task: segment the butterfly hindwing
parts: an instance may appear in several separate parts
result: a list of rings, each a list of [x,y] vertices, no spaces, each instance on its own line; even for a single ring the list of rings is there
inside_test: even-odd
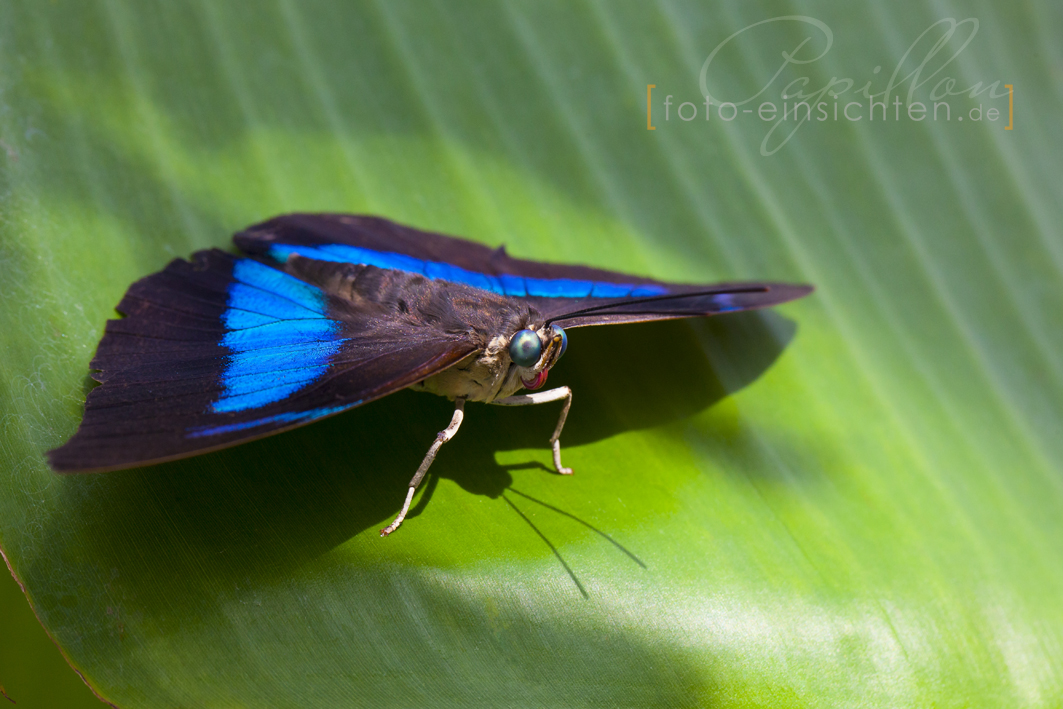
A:
[[[460,336],[394,321],[369,309],[353,309],[316,286],[258,262],[215,250],[196,253],[191,262],[176,260],[164,270],[132,285],[117,309],[127,317],[109,322],[92,364],[100,385],[88,393],[84,418],[74,438],[49,454],[54,469],[71,472],[114,469],[178,458],[226,446],[313,421],[401,389],[451,365],[475,350],[475,345]]]
[[[503,248],[493,249],[473,242],[412,228],[379,217],[336,214],[289,214],[252,226],[237,234],[235,240],[240,249],[269,263],[280,265],[292,254],[319,260],[365,264],[411,272],[430,278],[456,282],[532,303],[545,318],[567,328],[587,325],[608,324],[697,316],[772,306],[809,294],[811,287],[776,283],[727,283],[708,286],[670,283],[585,266],[544,263],[510,257]]]

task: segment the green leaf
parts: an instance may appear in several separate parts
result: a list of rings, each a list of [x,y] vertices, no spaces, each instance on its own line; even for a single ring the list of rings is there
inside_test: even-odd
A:
[[[0,8],[0,544],[45,627],[96,692],[120,707],[461,705],[1052,706],[1063,693],[1063,437],[1063,252],[1060,142],[1048,127],[1063,107],[1058,43],[1063,17],[1049,4],[831,3],[294,3],[257,4],[9,1]],[[444,448],[407,524],[386,541],[375,533],[396,513],[409,477],[450,411],[446,400],[407,392],[297,431],[188,461],[104,475],[57,477],[41,457],[75,431],[90,382],[87,366],[106,321],[128,284],[199,248],[225,247],[234,229],[292,209],[367,212],[497,245],[521,257],[589,264],[676,280],[783,279],[815,283],[814,296],[768,313],[577,332],[551,379],[572,385],[576,398],[562,441],[573,479],[550,475],[547,443],[558,409],[512,410],[470,405],[461,434]],[[949,89],[950,119],[895,117],[807,121],[780,147],[793,118],[772,133],[753,108],[850,78],[839,104],[914,72],[949,23],[974,17],[890,96],[925,102]],[[706,71],[706,88],[721,101],[759,98],[706,120],[699,74],[714,47],[751,25],[722,48]],[[998,121],[972,121],[975,106],[998,109]],[[646,130],[646,85],[653,84],[653,130]],[[1013,131],[1004,86],[1014,86]]]

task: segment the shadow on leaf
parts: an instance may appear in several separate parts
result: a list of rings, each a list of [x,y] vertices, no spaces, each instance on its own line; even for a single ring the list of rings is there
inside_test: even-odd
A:
[[[130,538],[174,553],[167,566],[158,569],[163,585],[201,584],[218,578],[279,577],[367,529],[376,529],[397,512],[409,479],[436,433],[448,421],[452,405],[444,399],[413,392],[402,392],[341,415],[297,430],[208,455],[143,469],[65,478],[65,490],[80,521],[95,538],[100,551],[116,568],[132,552]],[[660,426],[694,415],[745,385],[771,365],[793,335],[795,325],[774,313],[744,313],[714,318],[695,329],[680,321],[575,331],[568,356],[554,369],[552,381],[568,383],[575,391],[574,405],[561,441],[567,451],[629,431]],[[431,476],[450,479],[472,494],[499,498],[514,482],[508,468],[495,462],[496,449],[540,449],[548,460],[547,440],[559,412],[559,405],[517,408],[470,405],[461,433],[441,451]],[[411,520],[431,502],[432,477],[411,514]],[[705,340],[711,341],[713,351],[706,353]],[[533,458],[527,466],[542,465]]]

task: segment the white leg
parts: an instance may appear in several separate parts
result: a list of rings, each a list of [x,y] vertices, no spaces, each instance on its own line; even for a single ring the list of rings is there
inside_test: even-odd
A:
[[[462,422],[465,400],[459,397],[455,402],[455,410],[451,421],[447,428],[437,434],[436,438],[411,481],[404,504],[397,518],[388,526],[380,531],[380,536],[387,536],[393,532],[400,526],[408,512],[415,491],[427,472],[442,445],[453,437],[457,432]]]
[[[553,435],[550,439],[553,455],[555,468],[558,473],[565,475],[569,475],[573,473],[572,469],[563,467],[561,463],[559,438],[572,402],[572,390],[566,386],[540,392],[512,396],[491,402],[498,405],[511,406],[529,405],[545,403],[566,399]]]

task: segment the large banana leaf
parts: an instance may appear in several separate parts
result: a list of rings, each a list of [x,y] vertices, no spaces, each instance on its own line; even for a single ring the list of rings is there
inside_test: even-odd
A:
[[[94,691],[119,707],[506,705],[933,706],[1058,706],[1063,690],[1063,254],[1058,116],[1063,115],[1063,16],[1053,3],[474,2],[257,3],[0,0],[0,543],[41,622]],[[106,320],[129,283],[200,247],[225,246],[234,229],[291,209],[367,212],[508,247],[512,254],[695,281],[766,277],[815,283],[816,295],[768,314],[573,332],[569,354],[551,376],[577,392],[563,441],[572,479],[549,474],[546,441],[557,412],[470,407],[460,436],[444,449],[408,523],[392,539],[379,539],[427,445],[450,416],[446,400],[407,392],[295,432],[188,461],[106,475],[56,477],[41,456],[74,432],[90,382],[87,366]],[[921,65],[922,73],[893,91],[887,119],[807,121],[789,139],[749,109],[846,78],[877,93]],[[951,120],[893,118],[892,96],[918,101],[950,88]],[[771,84],[757,100],[704,118],[704,92],[734,103]],[[945,29],[944,18],[971,19],[933,54]],[[646,128],[646,85],[653,84],[654,131]],[[998,121],[971,121],[976,105],[997,110]],[[1009,121],[1005,83],[1014,86],[1013,131]]]

